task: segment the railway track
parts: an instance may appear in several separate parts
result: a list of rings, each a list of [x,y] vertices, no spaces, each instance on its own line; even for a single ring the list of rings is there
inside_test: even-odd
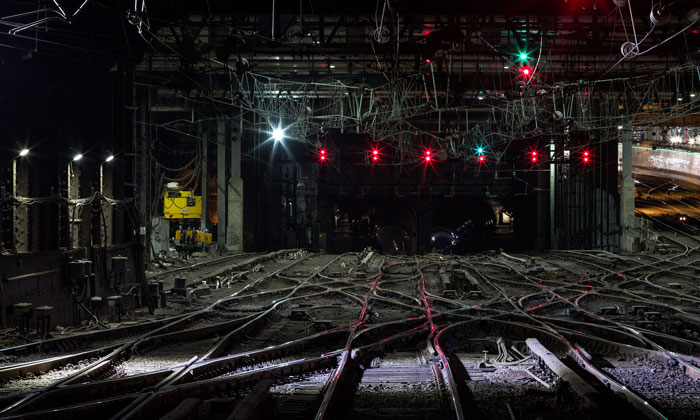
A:
[[[337,255],[286,253],[255,271],[240,268],[219,274],[221,280],[234,279],[232,288],[214,290],[191,313],[124,329],[2,350],[6,363],[0,369],[4,384],[0,400],[2,418],[183,418],[283,418],[287,419],[384,418],[496,419],[547,418],[618,418],[623,414],[638,418],[692,419],[700,405],[696,397],[700,384],[700,294],[694,281],[698,268],[692,252],[677,258],[647,256],[639,259],[599,252],[576,251],[526,255],[484,253],[466,257],[386,257],[365,252]]]

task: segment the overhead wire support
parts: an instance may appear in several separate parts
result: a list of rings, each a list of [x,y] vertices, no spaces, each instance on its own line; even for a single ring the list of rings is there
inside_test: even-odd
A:
[[[15,35],[20,32],[44,23],[57,20],[71,24],[76,17],[81,13],[90,0],[85,0],[71,13],[66,12],[57,0],[52,1],[56,5],[56,9],[52,8],[48,8],[40,9],[35,11],[22,13],[1,18],[0,21],[10,19],[43,13],[46,14],[44,18],[28,23],[19,25],[8,31],[9,35]],[[59,16],[46,16],[47,13],[52,13]]]
[[[632,28],[635,42],[635,48],[638,52],[639,48],[639,43],[636,31],[636,28],[634,20],[634,14],[633,14],[631,1],[627,1],[628,8],[629,8],[631,23]]]

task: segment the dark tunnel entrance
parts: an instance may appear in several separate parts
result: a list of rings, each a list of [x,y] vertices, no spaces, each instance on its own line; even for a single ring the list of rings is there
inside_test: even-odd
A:
[[[343,252],[360,250],[368,245],[388,255],[409,254],[416,252],[416,234],[417,230],[415,209],[410,202],[404,199],[393,197],[378,197],[376,198],[343,198],[338,200],[334,206],[333,224],[334,228],[332,243],[335,252]]]
[[[521,248],[514,246],[514,212],[498,199],[468,196],[455,197],[435,197],[428,199],[412,197],[341,197],[333,199],[328,207],[333,209],[330,240],[327,247],[333,252],[357,251],[370,246],[387,255],[433,252],[461,254],[501,248],[506,249]]]
[[[424,221],[428,234],[423,239],[425,246],[425,251],[462,254],[490,249],[507,248],[512,238],[512,219],[511,215],[498,200],[486,199],[479,197],[445,197],[433,202],[431,208],[424,217]]]

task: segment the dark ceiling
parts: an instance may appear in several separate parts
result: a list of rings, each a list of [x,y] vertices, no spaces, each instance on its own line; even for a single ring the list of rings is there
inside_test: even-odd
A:
[[[234,65],[245,58],[254,72],[293,77],[320,76],[349,77],[365,72],[414,72],[429,59],[436,59],[434,71],[447,70],[465,75],[484,74],[503,79],[504,66],[512,67],[504,79],[510,78],[518,51],[527,51],[543,76],[553,81],[577,78],[592,80],[604,74],[654,72],[685,63],[700,47],[700,23],[688,24],[689,11],[698,4],[691,0],[668,2],[631,1],[631,7],[617,8],[612,0],[562,0],[428,1],[399,0],[317,1],[313,0],[263,2],[210,0],[147,1],[89,0],[79,9],[84,0],[63,0],[56,3],[46,2],[46,8],[38,13],[36,1],[11,1],[0,4],[0,47],[22,59],[37,58],[99,68],[110,68],[119,60],[143,62],[144,52],[149,54],[153,71],[217,71],[212,59]],[[663,43],[663,47],[613,65],[622,57],[621,45],[634,37],[635,30],[639,38],[649,32],[640,49]],[[669,23],[652,27],[649,16],[652,3],[663,7]],[[57,4],[68,12],[80,10],[69,22],[56,18]],[[55,19],[13,33],[21,25],[47,18]],[[145,5],[145,12],[131,11]]]

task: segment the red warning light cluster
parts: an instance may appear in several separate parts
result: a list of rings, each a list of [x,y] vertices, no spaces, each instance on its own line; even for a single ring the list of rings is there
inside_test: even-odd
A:
[[[525,152],[525,159],[533,166],[539,165],[544,162],[548,162],[547,156],[542,154],[542,151],[535,148],[531,148]],[[382,158],[384,154],[381,152],[381,148],[374,146],[365,151],[366,157],[365,163],[382,164]],[[594,161],[594,156],[590,149],[582,149],[577,152],[579,164],[586,166],[592,165]],[[425,148],[419,156],[420,160],[426,165],[432,165],[436,160],[436,152],[429,148]],[[478,147],[472,158],[480,165],[488,165],[489,161],[488,156],[488,152],[482,147]],[[317,159],[319,163],[327,163],[331,160],[328,150],[324,148],[319,148],[316,152]]]

